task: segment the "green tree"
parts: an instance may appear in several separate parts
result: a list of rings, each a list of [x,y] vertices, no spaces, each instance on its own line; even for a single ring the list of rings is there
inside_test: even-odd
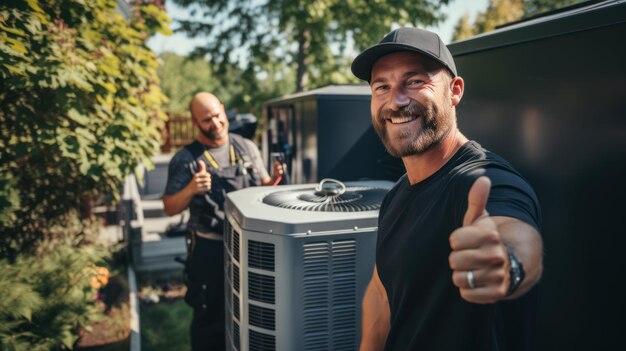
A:
[[[377,1],[357,0],[317,0],[313,1],[291,0],[254,1],[240,0],[220,1],[198,0],[173,0],[183,6],[193,5],[202,12],[204,21],[180,21],[181,29],[191,35],[208,34],[210,38],[205,46],[197,49],[196,53],[201,55],[208,54],[212,63],[218,66],[237,61],[244,69],[244,79],[256,80],[257,76],[265,70],[271,61],[280,61],[295,72],[295,91],[302,91],[316,84],[328,84],[336,79],[341,82],[356,82],[349,72],[349,65],[345,64],[344,54],[352,42],[357,50],[363,49],[389,32],[393,25],[432,25],[444,18],[440,11],[441,6],[450,0]],[[259,87],[251,83],[250,92]],[[221,68],[216,71],[222,73]]]
[[[208,62],[202,58],[189,58],[171,53],[161,53],[162,63],[157,71],[161,82],[161,88],[164,94],[168,97],[168,101],[163,107],[164,111],[170,114],[177,115],[184,115],[188,113],[188,105],[191,98],[194,94],[200,91],[211,91],[222,98],[227,98],[227,92],[213,79],[213,74]]]
[[[537,14],[550,11],[569,5],[584,1],[582,0],[532,0],[528,1],[525,1],[524,7],[525,17],[529,17]]]
[[[4,1],[0,8],[0,74],[2,81],[0,92],[0,160],[0,257],[10,257],[18,252],[35,247],[38,240],[45,238],[47,228],[56,224],[71,211],[78,209],[85,217],[92,200],[104,194],[118,194],[123,177],[134,170],[139,163],[149,163],[151,155],[157,151],[160,141],[160,129],[166,117],[159,107],[164,100],[156,73],[159,58],[145,46],[145,40],[156,30],[168,33],[167,15],[155,5],[135,6],[132,19],[127,20],[116,11],[117,3],[112,0],[84,1],[80,0]]]
[[[94,319],[96,289],[89,281],[97,275],[96,264],[102,263],[109,249],[95,244],[99,224],[90,212],[92,202],[106,194],[118,195],[123,177],[133,171],[139,163],[148,164],[152,154],[158,150],[160,135],[159,129],[166,117],[160,108],[165,98],[160,89],[156,73],[158,58],[145,46],[145,40],[156,31],[169,32],[167,14],[156,6],[144,1],[132,8],[130,20],[125,18],[116,10],[118,3],[113,0],[18,0],[1,2],[0,10],[0,297],[0,350],[71,350],[80,327],[87,327]]]
[[[188,115],[188,104],[194,94],[200,91],[210,91],[220,98],[228,110],[238,110],[242,112],[252,112],[258,116],[261,112],[260,102],[289,92],[285,82],[293,82],[293,75],[278,62],[264,64],[263,74],[255,75],[250,82],[245,76],[252,74],[241,69],[236,65],[227,65],[224,74],[213,74],[213,68],[208,60],[202,57],[193,56],[189,57],[180,56],[172,53],[162,53],[161,58],[163,62],[157,71],[161,82],[161,88],[169,100],[163,107],[166,112],[175,115]]]
[[[579,2],[582,0],[491,0],[486,10],[479,13],[473,24],[470,24],[469,15],[465,15],[458,21],[453,33],[452,41],[456,41],[469,38],[475,35],[491,31],[501,25],[512,22],[548,11],[554,10],[573,3]]]
[[[461,18],[455,28],[452,39],[454,41],[465,39],[478,34],[494,30],[497,26],[514,21],[518,20],[524,16],[524,0],[491,0],[486,10],[479,13],[473,25],[469,25],[469,17],[465,16]]]

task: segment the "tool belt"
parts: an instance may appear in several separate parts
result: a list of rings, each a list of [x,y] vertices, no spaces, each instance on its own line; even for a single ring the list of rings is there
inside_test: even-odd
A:
[[[187,262],[190,262],[190,259],[194,251],[195,243],[196,245],[196,240],[201,239],[219,241],[223,241],[223,234],[215,232],[201,232],[194,230],[189,231],[186,239],[187,253]],[[185,268],[188,270],[188,267]]]
[[[211,240],[223,241],[223,234],[212,232],[205,233],[197,231],[193,231],[193,235],[194,235],[198,237],[206,239]]]

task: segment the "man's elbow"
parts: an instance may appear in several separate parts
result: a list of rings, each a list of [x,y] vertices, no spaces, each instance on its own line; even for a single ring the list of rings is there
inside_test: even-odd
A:
[[[177,209],[171,201],[167,201],[170,199],[163,198],[164,211],[166,215],[171,216],[173,216],[181,212],[181,211]]]
[[[169,207],[164,207],[164,211],[167,216],[173,216],[179,213],[179,212],[174,211],[170,209],[167,208]]]

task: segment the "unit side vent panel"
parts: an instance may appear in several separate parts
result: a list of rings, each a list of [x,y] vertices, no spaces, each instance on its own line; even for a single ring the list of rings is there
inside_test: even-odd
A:
[[[332,341],[334,350],[353,350],[357,349],[356,340],[357,333],[355,321],[357,317],[356,290],[357,281],[356,274],[357,263],[356,260],[357,248],[355,240],[338,240],[332,242],[332,292],[333,304],[331,317],[332,323]]]
[[[248,295],[250,299],[262,302],[273,304],[275,303],[275,278],[271,276],[264,275],[252,272],[248,272]]]
[[[248,304],[249,319],[249,323],[252,325],[269,330],[275,330],[275,311],[272,309],[266,308],[252,304]]]
[[[240,344],[241,340],[240,333],[240,328],[238,323],[233,321],[233,342],[234,346],[237,351],[240,351]]]
[[[357,265],[356,256],[357,250],[356,240],[338,240],[327,242],[311,242],[303,245],[303,321],[305,351],[328,350],[331,344],[333,350],[353,350],[357,348],[356,341],[356,325],[355,321],[357,316],[356,289],[356,271]]]
[[[359,349],[355,338],[355,334],[353,330],[333,330],[333,350],[340,351],[351,351]]]
[[[311,277],[317,277],[321,275],[329,276],[329,243],[325,242],[311,242],[303,245],[303,266],[304,278]]]
[[[276,351],[276,345],[275,336],[262,333],[253,330],[249,330],[249,351]]]
[[[233,236],[233,255],[235,260],[239,263],[240,261],[240,234],[236,231],[232,230]]]
[[[275,244],[250,240],[248,242],[248,266],[251,268],[256,268],[271,271],[273,272],[275,269],[275,250],[274,245]]]
[[[355,306],[354,312],[356,313],[356,308],[355,303],[356,299],[356,244],[355,240],[332,241],[332,285],[333,303],[335,306],[340,305],[346,305]]]
[[[330,350],[328,338],[327,334],[323,333],[321,334],[309,334],[305,336],[304,341],[304,351],[326,351]]]
[[[238,296],[234,294],[232,295],[233,303],[233,313],[235,317],[237,320],[241,320],[240,317],[240,301]]]
[[[328,349],[329,329],[329,270],[330,266],[329,247],[329,242],[311,242],[303,245],[303,321],[304,343],[307,348],[306,350]]]
[[[226,247],[228,251],[232,253],[232,233],[233,229],[228,220],[224,220],[224,242]]]
[[[227,264],[226,271],[226,278],[225,276],[227,287],[233,286],[232,285],[232,281],[230,273],[232,272],[232,267],[233,267],[231,259],[230,261],[230,256],[226,255],[225,260],[226,266]],[[226,306],[230,308],[232,311],[232,298],[231,294],[226,294]]]
[[[224,258],[224,266],[225,282],[231,285],[232,279],[232,262],[229,255],[225,253]]]
[[[232,272],[233,280],[233,287],[235,291],[239,293],[240,291],[240,270],[237,264],[232,264],[233,268]]]

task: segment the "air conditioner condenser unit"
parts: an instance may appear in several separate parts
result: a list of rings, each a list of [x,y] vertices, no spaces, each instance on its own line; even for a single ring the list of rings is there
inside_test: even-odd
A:
[[[392,183],[387,181],[352,182],[345,185],[337,181],[325,179],[319,184],[248,188],[229,193],[225,205],[226,220],[225,235],[226,350],[249,351],[303,351],[356,350],[360,339],[361,301],[374,267],[378,211],[382,200]]]

